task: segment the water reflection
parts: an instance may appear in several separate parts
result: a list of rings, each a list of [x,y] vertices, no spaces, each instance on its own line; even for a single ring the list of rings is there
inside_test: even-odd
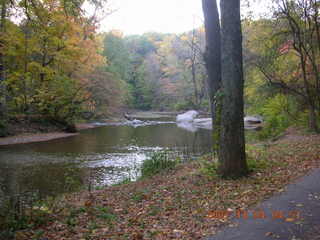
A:
[[[211,135],[210,131],[202,129],[192,132],[179,128],[174,124],[167,123],[163,124],[133,127],[129,126],[107,126],[83,131],[80,135],[62,139],[58,139],[48,142],[26,144],[22,145],[5,146],[0,147],[0,195],[10,196],[26,192],[37,192],[42,196],[55,195],[67,192],[75,191],[88,186],[89,182],[95,185],[113,184],[125,178],[130,177],[134,178],[137,174],[138,169],[140,165],[146,158],[149,153],[164,149],[187,154],[191,156],[202,154],[211,151]]]

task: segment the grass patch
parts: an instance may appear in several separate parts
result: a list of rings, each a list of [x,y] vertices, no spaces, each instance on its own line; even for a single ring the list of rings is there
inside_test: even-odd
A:
[[[262,144],[258,145],[247,145],[246,148],[246,155],[248,168],[250,172],[254,172],[269,168],[270,166],[271,168],[271,163],[272,162],[268,161],[267,152],[269,145],[265,144]]]
[[[219,176],[217,172],[218,168],[218,162],[216,160],[209,158],[200,158],[199,163],[200,161],[200,173],[205,176],[211,178],[215,178]]]
[[[132,182],[131,178],[129,177],[128,177],[124,179],[119,182],[112,185],[113,186],[118,186],[128,184]]]
[[[132,193],[131,199],[136,202],[141,202],[145,197],[145,193],[143,192],[139,192],[141,191]]]
[[[111,212],[109,208],[103,207],[99,207],[97,208],[98,212],[97,217],[101,219],[106,222],[106,223],[111,224],[117,220],[117,216]]]
[[[246,156],[248,168],[249,172],[255,172],[260,171],[269,167],[271,167],[271,163],[267,158],[267,150],[269,146],[265,144],[260,144],[262,145],[247,145],[246,148]],[[219,163],[217,159],[212,155],[207,155],[205,156],[204,156],[199,159],[200,165],[200,171],[203,175],[208,177],[211,178],[215,178],[219,177],[218,171],[219,165]]]
[[[168,153],[169,152],[156,152],[143,162],[141,169],[141,179],[153,176],[160,173],[161,172],[172,169],[177,165],[179,161],[178,159],[174,160],[171,159]]]
[[[7,124],[5,120],[0,120],[0,137],[5,137],[9,135],[9,130],[8,132]]]

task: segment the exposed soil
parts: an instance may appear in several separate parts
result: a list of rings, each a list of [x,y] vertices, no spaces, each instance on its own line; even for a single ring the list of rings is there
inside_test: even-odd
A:
[[[9,130],[10,136],[0,138],[0,146],[3,145],[24,144],[25,143],[39,142],[48,141],[59,138],[63,138],[77,135],[80,133],[68,133],[64,131],[63,126],[39,119],[34,119],[16,118],[10,120],[8,128]],[[99,127],[95,125],[90,123],[81,123],[76,125],[76,129],[79,130],[89,129]]]
[[[72,133],[56,132],[53,132],[49,133],[33,133],[35,134],[29,133],[30,134],[27,133],[19,135],[1,138],[0,139],[0,145],[6,145],[21,144],[26,143],[39,142],[48,141],[59,138],[63,138],[73,136],[78,134],[80,133]]]

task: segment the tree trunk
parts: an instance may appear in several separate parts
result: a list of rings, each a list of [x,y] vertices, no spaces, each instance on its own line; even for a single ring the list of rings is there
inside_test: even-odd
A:
[[[194,103],[197,109],[198,107],[199,109],[199,96],[196,72],[196,60],[197,60],[196,56],[197,52],[196,45],[196,40],[195,31],[194,29],[192,33],[191,50],[191,58],[190,56],[191,63],[191,67],[192,81],[194,88],[194,95],[195,99]]]
[[[317,121],[317,117],[315,107],[314,107],[310,105],[309,110],[309,129],[317,133],[319,133],[319,130]]]
[[[195,102],[194,102],[197,108],[199,107],[199,98],[198,89],[196,75],[196,69],[195,62],[193,59],[192,61],[191,71],[192,75],[192,80],[194,87],[194,92]]]
[[[216,0],[202,0],[202,5],[204,14],[204,18],[206,37],[206,49],[204,58],[205,60],[208,77],[207,79],[210,102],[211,112],[213,121],[213,129],[218,131],[219,122],[217,122],[216,114],[215,97],[217,93],[221,86],[221,57],[220,28],[219,15]]]
[[[221,50],[222,54],[221,63],[222,89],[222,102],[221,123],[221,127],[219,151],[219,173],[224,177],[239,177],[247,174],[248,170],[246,161],[244,132],[243,93],[244,84],[243,75],[242,48],[242,38],[240,14],[240,0],[221,0]]]
[[[4,47],[4,43],[2,39],[0,39],[0,117],[3,119],[6,115],[6,89],[4,84],[5,78],[5,67],[4,56],[2,50]],[[1,10],[0,29],[0,35],[3,36],[5,32],[5,27],[6,13],[7,7],[6,0],[3,0],[1,6]]]

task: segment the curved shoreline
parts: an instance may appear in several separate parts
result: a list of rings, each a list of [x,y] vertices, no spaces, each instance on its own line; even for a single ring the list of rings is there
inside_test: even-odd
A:
[[[33,133],[27,134],[29,133],[1,138],[0,139],[0,146],[5,146],[10,145],[21,144],[39,142],[43,142],[61,138],[64,138],[78,135],[81,133],[75,133],[55,132],[51,132],[47,133]],[[86,123],[82,123],[84,124],[77,124],[76,127],[78,131],[82,130],[95,128],[99,127],[99,126],[92,124]]]

